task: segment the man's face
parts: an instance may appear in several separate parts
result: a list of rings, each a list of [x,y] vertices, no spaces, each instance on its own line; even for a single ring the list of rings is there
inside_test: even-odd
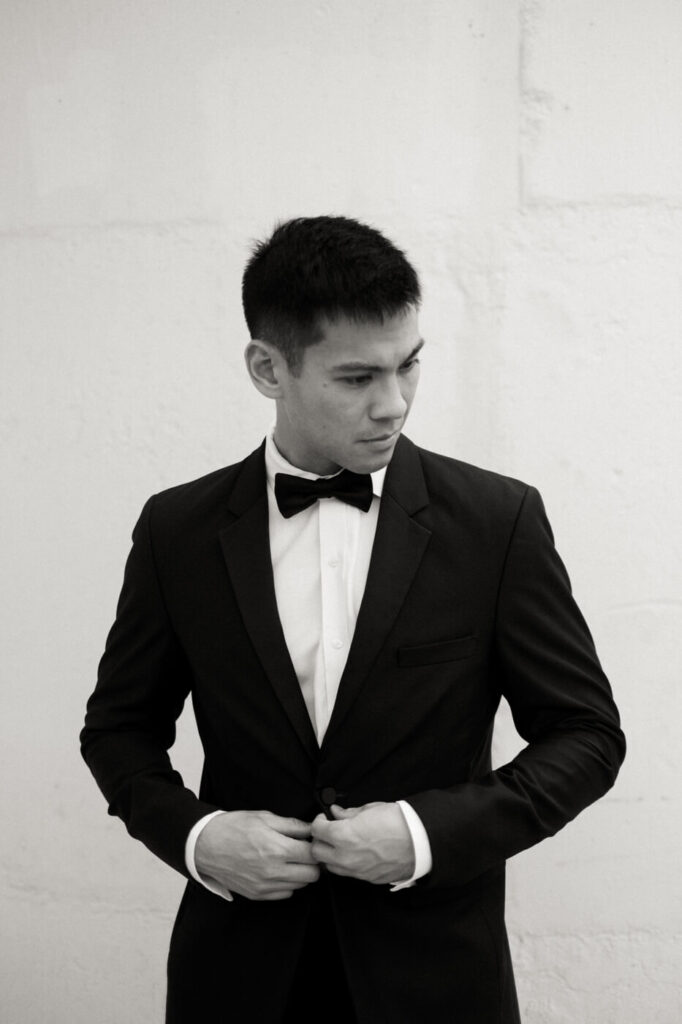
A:
[[[322,475],[333,474],[342,467],[361,473],[372,472],[388,464],[412,403],[419,378],[418,352],[421,346],[416,309],[410,308],[382,323],[357,323],[343,318],[335,322],[323,321],[324,340],[305,348],[299,374],[293,375],[282,361],[278,371],[282,394],[277,400],[276,444],[284,456],[298,468]]]

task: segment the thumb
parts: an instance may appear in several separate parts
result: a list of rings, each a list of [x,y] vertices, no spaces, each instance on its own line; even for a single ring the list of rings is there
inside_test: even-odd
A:
[[[337,804],[332,804],[330,808],[333,815],[336,820],[341,820],[353,818],[363,809],[358,807],[348,808],[344,808]]]

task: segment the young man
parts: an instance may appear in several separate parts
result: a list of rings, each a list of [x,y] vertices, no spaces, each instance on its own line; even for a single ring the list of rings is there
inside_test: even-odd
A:
[[[170,949],[167,1021],[358,1021],[364,1024],[509,1024],[519,1019],[504,921],[505,859],[554,833],[612,785],[625,751],[616,708],[559,558],[538,492],[524,484],[417,448],[402,435],[419,376],[419,280],[404,255],[375,229],[341,217],[316,217],[286,222],[256,249],[244,273],[243,300],[251,337],[245,357],[251,381],[276,406],[275,430],[245,461],[149,499],[135,530],[120,601],[82,733],[82,752],[110,805],[135,837],[188,878]],[[186,788],[167,757],[177,717],[190,692],[206,759],[198,798]],[[491,772],[492,719],[504,694],[527,746],[511,763]]]

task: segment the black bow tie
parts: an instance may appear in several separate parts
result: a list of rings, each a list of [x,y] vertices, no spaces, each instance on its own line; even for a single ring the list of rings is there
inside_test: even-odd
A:
[[[359,474],[345,469],[333,477],[312,480],[294,475],[279,473],[275,474],[275,494],[279,509],[283,517],[289,518],[312,505],[320,498],[336,498],[367,512],[371,505],[373,493],[372,483],[370,474]]]

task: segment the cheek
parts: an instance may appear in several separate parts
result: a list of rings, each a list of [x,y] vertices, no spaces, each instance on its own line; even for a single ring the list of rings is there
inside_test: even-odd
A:
[[[340,421],[337,409],[326,400],[327,395],[322,394],[318,400],[310,404],[306,411],[306,428],[312,439],[338,434]]]
[[[327,393],[321,396],[321,400],[316,407],[315,419],[329,432],[335,431],[340,434],[347,431],[351,427],[362,417],[364,405],[363,401],[357,394],[339,395],[332,395]]]
[[[302,397],[298,409],[298,418],[301,429],[312,439],[330,438],[341,441],[355,431],[365,415],[368,398],[365,393],[352,391],[342,392],[323,382],[313,391],[307,391]]]
[[[318,429],[324,422],[325,398],[324,393],[307,392],[300,395],[297,407],[297,414],[299,422],[304,429],[313,432]]]
[[[406,382],[403,391],[403,396],[409,405],[412,401],[416,391],[419,380],[419,370],[417,369]]]

